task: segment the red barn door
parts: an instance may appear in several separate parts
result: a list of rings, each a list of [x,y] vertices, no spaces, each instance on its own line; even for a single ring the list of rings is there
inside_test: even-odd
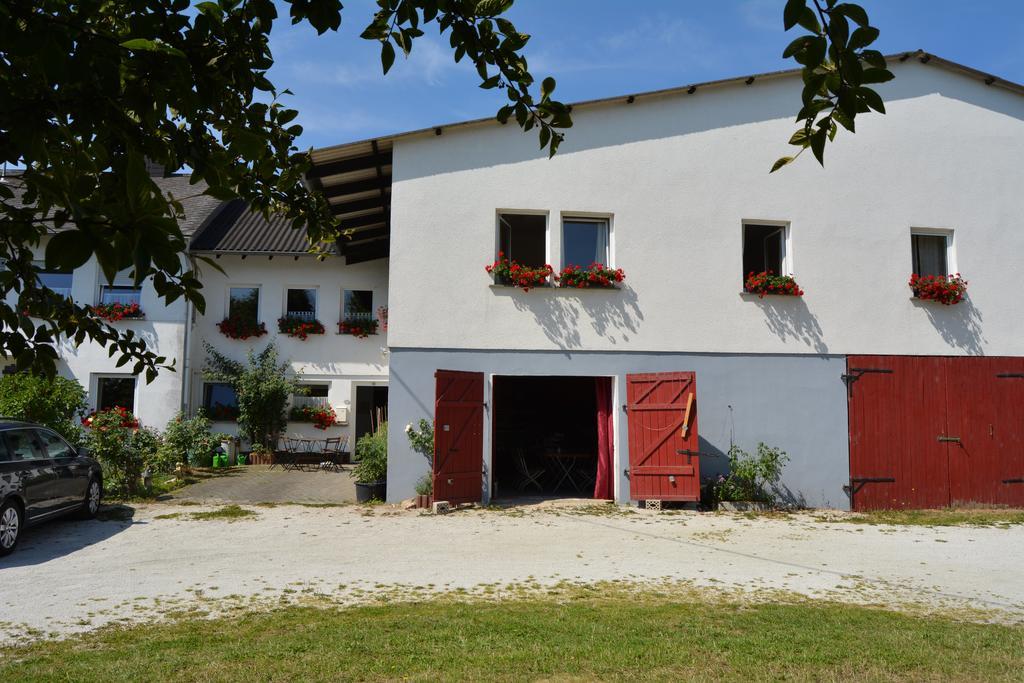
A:
[[[436,400],[435,404],[433,494],[434,499],[453,503],[480,502],[482,493],[483,448],[484,378],[482,373],[439,370],[435,372],[436,386]]]
[[[636,500],[698,501],[700,497],[700,487],[695,374],[690,372],[627,375],[627,412],[628,420],[630,497]]]

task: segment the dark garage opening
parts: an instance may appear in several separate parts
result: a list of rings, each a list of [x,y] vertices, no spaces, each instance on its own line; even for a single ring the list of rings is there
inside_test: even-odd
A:
[[[493,494],[495,498],[524,497],[594,497],[599,457],[598,402],[596,385],[604,382],[610,389],[610,380],[606,378],[555,376],[494,376],[494,383]]]

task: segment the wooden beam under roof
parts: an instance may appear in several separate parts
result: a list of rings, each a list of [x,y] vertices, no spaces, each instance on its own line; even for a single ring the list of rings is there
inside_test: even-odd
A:
[[[389,189],[391,185],[391,176],[379,176],[371,178],[339,184],[329,184],[324,187],[322,191],[325,197],[330,198],[341,197],[362,192],[375,191],[383,191]]]
[[[372,197],[372,198],[340,203],[331,205],[332,212],[336,215],[341,215],[374,209],[385,209],[384,205],[379,197]]]
[[[372,169],[385,166],[391,166],[393,157],[392,150],[384,151],[379,151],[368,156],[362,156],[330,162],[313,166],[308,173],[308,177],[321,179],[327,177],[357,171]]]
[[[343,249],[347,265],[359,263],[382,258],[386,258],[389,254],[389,239],[385,238],[350,247],[346,245]]]

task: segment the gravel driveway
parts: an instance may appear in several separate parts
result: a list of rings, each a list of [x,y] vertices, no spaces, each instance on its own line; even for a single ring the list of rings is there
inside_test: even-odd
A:
[[[1024,621],[1024,528],[904,527],[870,526],[828,521],[814,514],[750,518],[740,515],[642,511],[603,506],[568,509],[465,510],[439,517],[387,507],[255,507],[256,516],[235,521],[191,519],[204,506],[139,505],[130,521],[56,522],[29,532],[18,552],[0,561],[0,636],[17,639],[87,630],[117,620],[143,620],[196,609],[212,613],[304,600],[348,603],[440,591],[491,591],[511,585],[539,588],[562,582],[670,582],[701,589],[742,591],[754,597],[780,591],[817,598],[945,611],[981,618]]]

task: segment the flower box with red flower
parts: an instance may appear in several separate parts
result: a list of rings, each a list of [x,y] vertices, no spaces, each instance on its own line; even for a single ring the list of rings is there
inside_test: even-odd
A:
[[[321,335],[325,333],[325,329],[323,325],[319,320],[304,318],[296,316],[286,316],[278,319],[278,327],[280,332],[305,341],[309,335]]]
[[[757,294],[760,299],[767,295],[794,296],[798,297],[803,296],[804,292],[797,283],[792,275],[776,275],[770,270],[758,273],[750,272],[744,283],[744,293]]]
[[[968,282],[961,277],[959,273],[947,276],[937,276],[931,275],[921,276],[915,273],[911,277],[908,283],[912,290],[914,297],[922,300],[935,301],[945,305],[951,305],[959,303],[965,295]]]
[[[258,337],[268,334],[264,323],[244,318],[236,317],[229,317],[216,324],[223,335],[232,339],[246,340],[252,337]]]
[[[305,406],[294,406],[290,412],[290,419],[299,422],[311,422],[315,428],[325,430],[337,423],[337,415],[333,408],[329,406],[303,405]]]
[[[560,287],[582,289],[588,288],[613,289],[626,278],[623,269],[612,269],[601,263],[592,263],[587,268],[570,264],[563,268],[555,278]]]
[[[81,419],[81,424],[88,429],[92,427],[97,415],[115,414],[119,417],[120,427],[131,429],[139,429],[139,422],[132,412],[126,408],[121,406],[115,406],[115,407],[93,412]]]
[[[351,318],[338,322],[338,333],[350,335],[360,338],[364,338],[378,333],[379,324],[377,320],[362,318]]]
[[[144,314],[138,303],[123,304],[121,303],[112,303],[110,304],[98,304],[91,307],[92,312],[100,318],[109,322],[114,322],[126,319],[132,320],[136,320],[144,318]]]
[[[485,271],[493,276],[495,285],[517,287],[527,291],[533,288],[542,287],[550,285],[550,278],[554,272],[553,268],[548,264],[538,267],[526,266],[505,258],[504,253],[499,251],[498,258],[493,263],[485,266]]]

